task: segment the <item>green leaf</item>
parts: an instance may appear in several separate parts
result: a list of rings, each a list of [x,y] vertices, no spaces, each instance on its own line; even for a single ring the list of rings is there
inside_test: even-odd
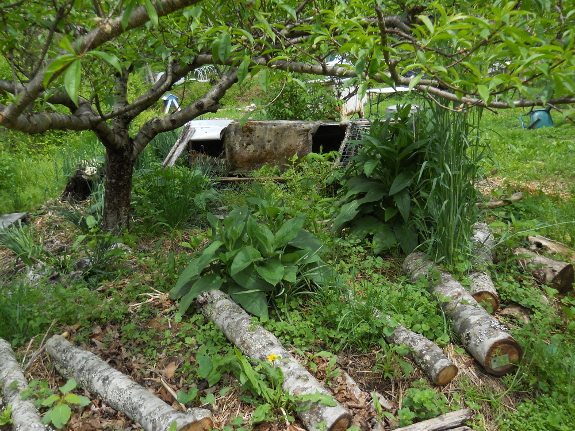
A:
[[[336,217],[333,224],[333,230],[338,231],[345,226],[345,224],[354,219],[358,215],[359,211],[360,203],[356,200],[354,200],[345,204],[341,207],[340,211]]]
[[[273,288],[273,286],[263,279],[259,274],[256,269],[255,264],[254,266],[250,266],[239,272],[231,275],[232,279],[236,282],[241,289],[245,291],[271,291]],[[228,287],[228,291],[229,289],[232,287]]]
[[[68,37],[64,36],[60,41],[58,44],[59,46],[70,53],[74,54],[75,52],[74,48]]]
[[[373,159],[366,161],[363,166],[363,171],[366,176],[370,176],[380,163],[381,162],[377,159]]]
[[[269,259],[261,266],[257,266],[256,269],[259,275],[266,281],[274,286],[278,284],[284,277],[284,267],[282,263],[277,259]]]
[[[154,25],[155,26],[157,27],[159,23],[158,16],[157,12],[151,0],[144,0],[144,4],[150,18],[150,19]]]
[[[276,233],[273,242],[273,249],[275,250],[280,249],[284,247],[292,240],[297,236],[299,231],[303,228],[307,215],[303,214],[296,217],[289,219],[285,222],[282,225]]]
[[[69,404],[74,404],[81,405],[83,401],[79,395],[73,393],[69,393],[64,396],[64,401]]]
[[[262,259],[261,253],[258,250],[251,246],[245,246],[237,253],[231,265],[230,270],[230,274],[232,277],[236,274],[243,270],[254,263]]]
[[[197,376],[202,379],[204,379],[209,375],[213,368],[212,359],[210,356],[200,355],[196,355],[196,362],[198,363]]]
[[[313,234],[302,229],[297,234],[295,238],[291,240],[289,244],[295,247],[315,253],[320,252],[318,251],[322,250],[329,253],[330,249],[324,243]]]
[[[67,381],[65,385],[59,388],[62,393],[65,394],[71,391],[77,387],[77,383],[75,379],[71,379]]]
[[[47,87],[52,78],[55,73],[60,71],[64,69],[71,63],[77,59],[77,56],[72,54],[65,54],[55,59],[47,68],[43,78],[43,86]]]
[[[50,418],[53,425],[58,429],[62,428],[69,420],[71,416],[71,408],[66,404],[58,404],[51,409],[51,414]]]
[[[99,51],[92,51],[88,54],[93,55],[99,57],[107,63],[113,67],[120,73],[122,73],[122,69],[118,58],[114,55],[109,54],[105,52]]]
[[[246,231],[249,237],[253,242],[257,243],[258,249],[262,251],[268,255],[273,251],[273,246],[274,236],[270,229],[265,224],[259,223],[255,218],[251,217],[247,220]]]
[[[124,1],[125,7],[124,11],[122,15],[122,27],[125,31],[129,22],[129,20],[133,11],[138,4],[138,0],[127,0],[125,2]]]
[[[221,61],[224,62],[229,58],[231,51],[231,38],[230,34],[226,33],[225,33],[221,36],[220,41],[218,47],[218,56]]]
[[[201,251],[198,257],[192,260],[180,275],[174,287],[170,291],[170,298],[174,299],[182,296],[186,287],[192,281],[199,275],[203,269],[215,260],[217,260],[216,253],[223,244],[221,241],[215,241]]]
[[[408,191],[404,189],[398,193],[393,195],[394,201],[405,222],[408,221],[410,213],[410,205],[411,207],[410,197]]]
[[[49,406],[53,404],[61,398],[58,395],[54,394],[52,394],[47,398],[42,401],[41,405],[44,406]]]
[[[64,78],[64,86],[68,94],[76,106],[78,105],[79,93],[81,81],[81,62],[78,58],[69,65],[65,73]]]
[[[413,180],[413,174],[409,172],[403,171],[395,178],[390,188],[389,193],[390,196],[395,194],[403,190],[411,184]]]
[[[185,313],[195,298],[196,298],[203,292],[207,291],[220,289],[224,282],[224,280],[219,275],[211,273],[203,276],[194,283],[190,288],[187,294],[186,294],[181,298],[179,312],[181,314]]]
[[[242,292],[232,293],[230,295],[233,299],[236,302],[249,313],[257,317],[267,320],[268,318],[268,311],[267,298],[264,292],[251,291],[247,293]]]
[[[244,80],[249,72],[249,66],[251,63],[251,58],[247,56],[245,56],[238,68],[237,72],[238,80],[238,85],[241,85]]]
[[[477,90],[481,98],[485,103],[486,104],[488,104],[490,96],[490,93],[488,87],[485,85],[480,84],[480,85],[477,86]]]
[[[418,15],[418,17],[425,25],[429,31],[429,33],[434,33],[435,29],[433,24],[428,16],[424,15]]]

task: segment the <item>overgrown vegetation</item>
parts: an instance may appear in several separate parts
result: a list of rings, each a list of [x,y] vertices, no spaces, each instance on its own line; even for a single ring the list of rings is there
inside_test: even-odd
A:
[[[317,376],[332,383],[340,366],[361,379],[365,389],[389,396],[399,404],[396,412],[379,413],[390,425],[403,425],[467,406],[475,410],[474,428],[489,430],[566,430],[575,419],[573,384],[575,376],[575,300],[572,293],[561,298],[553,289],[540,285],[517,265],[512,249],[524,245],[527,232],[538,232],[575,247],[575,203],[570,155],[572,124],[545,130],[519,130],[516,113],[484,114],[480,128],[452,121],[447,113],[430,112],[427,133],[414,134],[406,112],[400,112],[403,122],[376,125],[347,173],[334,170],[331,155],[312,155],[303,160],[295,160],[281,173],[271,166],[254,173],[253,177],[285,176],[285,183],[262,182],[226,188],[211,181],[209,170],[182,166],[163,170],[158,167],[166,153],[159,142],[137,165],[133,203],[135,218],[131,232],[118,235],[103,234],[98,227],[102,197],[96,192],[88,202],[69,204],[50,202],[33,213],[33,225],[3,232],[1,253],[0,337],[8,339],[25,356],[28,344],[37,347],[44,333],[69,330],[76,343],[92,344],[121,370],[161,391],[156,370],[162,370],[185,406],[226,406],[234,396],[238,413],[228,416],[220,428],[230,430],[248,429],[259,423],[294,422],[293,399],[278,390],[282,377],[269,361],[251,362],[230,346],[221,332],[194,311],[192,300],[201,290],[218,287],[234,294],[244,290],[242,305],[262,318],[263,324],[293,350]],[[451,266],[463,280],[467,272],[465,243],[470,225],[479,217],[490,223],[498,238],[496,262],[490,269],[505,306],[514,305],[523,314],[500,314],[526,353],[518,371],[493,383],[476,381],[464,371],[447,392],[430,386],[406,356],[407,350],[385,344],[382,337],[387,325],[373,319],[372,306],[448,349],[468,367],[472,367],[436,302],[422,284],[411,283],[401,273],[403,235],[378,243],[377,230],[354,236],[353,219],[341,215],[344,208],[353,208],[354,216],[376,217],[387,225],[409,223],[428,250],[445,250],[452,255]],[[474,205],[476,185],[491,199],[522,190],[526,196],[519,203],[478,214]],[[90,139],[71,140],[67,166],[55,170],[69,175],[79,161],[100,157],[90,150]],[[546,140],[556,143],[558,163],[541,146]],[[358,177],[370,185],[361,192],[349,193]],[[500,172],[482,179],[490,186],[483,189],[480,173],[495,168]],[[335,235],[329,220],[334,220],[348,235]],[[378,200],[363,199],[373,190],[384,190]],[[184,298],[179,304],[167,299],[171,289],[173,296]],[[483,158],[485,145],[490,145],[491,158]],[[62,382],[52,382],[49,387],[55,393]],[[404,189],[414,194],[396,198]],[[45,159],[53,159],[55,152],[45,152]],[[474,137],[479,129],[484,142]]]

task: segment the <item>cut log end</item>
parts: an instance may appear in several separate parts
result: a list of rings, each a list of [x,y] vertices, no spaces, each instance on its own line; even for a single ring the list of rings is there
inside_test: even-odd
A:
[[[444,368],[434,377],[433,383],[438,386],[443,386],[451,382],[455,378],[458,373],[458,367],[452,364]]]
[[[490,292],[484,291],[472,293],[473,298],[481,305],[486,309],[488,309],[492,313],[499,309],[500,303],[498,296]]]
[[[347,430],[350,426],[351,425],[351,421],[349,415],[347,415],[343,417],[336,421],[330,429],[330,431],[343,431]]]
[[[211,420],[212,419],[207,417],[192,423],[187,424],[180,428],[178,428],[178,431],[208,431],[214,429],[213,421]]]
[[[522,356],[522,350],[518,343],[513,339],[512,338],[505,340],[501,340],[497,342],[493,343],[486,355],[485,364],[486,371],[496,376],[502,376],[508,373],[515,371],[518,363]]]

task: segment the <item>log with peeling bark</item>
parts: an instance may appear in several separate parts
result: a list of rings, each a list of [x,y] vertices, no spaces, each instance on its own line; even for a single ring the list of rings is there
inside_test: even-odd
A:
[[[393,332],[389,335],[384,334],[384,337],[389,344],[400,345],[406,345],[410,350],[410,356],[434,384],[440,386],[448,384],[458,374],[458,368],[446,356],[437,344],[422,335],[409,330],[400,324],[396,324],[393,328]],[[376,311],[374,316],[379,319],[385,319],[388,323],[392,320],[389,316],[383,317]]]
[[[332,431],[342,431],[348,428],[351,416],[349,411],[336,402],[326,388],[305,369],[298,362],[281,344],[276,337],[260,325],[254,325],[250,316],[226,294],[218,290],[213,290],[201,294],[196,300],[201,312],[223,331],[227,338],[232,342],[247,356],[253,359],[264,361],[274,354],[273,364],[281,369],[284,375],[283,389],[293,396],[308,395],[318,393],[330,397],[336,405],[330,406],[318,402],[298,401],[299,407],[297,414],[308,429],[313,430],[318,427]]]
[[[518,248],[513,252],[519,256],[518,262],[525,268],[529,269],[535,278],[540,282],[556,289],[559,293],[564,294],[573,289],[573,285],[575,278],[573,264],[556,260],[550,258],[533,252],[524,248]]]
[[[534,236],[528,236],[527,239],[529,241],[531,250],[534,251],[544,251],[553,254],[558,254],[565,257],[567,259],[572,263],[575,263],[575,250],[572,248],[564,244],[539,235]]]
[[[435,418],[416,423],[405,427],[395,429],[394,431],[437,431],[459,429],[464,430],[469,428],[464,426],[465,422],[469,421],[473,417],[473,413],[471,409],[463,409],[444,414]]]
[[[423,253],[417,252],[409,255],[405,260],[403,268],[413,281],[423,277],[430,277],[429,289],[439,299],[442,309],[452,319],[454,331],[460,336],[462,344],[466,349],[484,368],[488,373],[499,376],[515,370],[517,363],[522,355],[522,349],[515,339],[508,333],[506,328],[483,308],[478,303],[464,287],[448,273],[439,269]]]
[[[15,430],[37,431],[46,431],[48,428],[41,422],[41,418],[33,403],[29,400],[22,400],[21,393],[29,388],[28,383],[14,355],[11,345],[6,341],[0,338],[0,386],[5,397],[5,402],[12,405],[12,416],[13,426]]]
[[[474,224],[471,238],[473,259],[473,265],[479,269],[485,266],[493,263],[493,251],[496,245],[495,239],[492,231],[486,223],[479,222]]]
[[[184,413],[176,410],[155,396],[149,391],[92,353],[75,346],[63,337],[55,334],[46,342],[46,349],[58,371],[66,378],[74,378],[80,386],[102,399],[107,405],[121,412],[139,424],[147,431],[167,431],[175,421],[178,431],[205,431],[213,429],[213,424],[209,410],[203,409],[191,409]]]
[[[493,209],[504,206],[509,205],[522,199],[523,199],[523,195],[520,191],[508,197],[497,201],[485,202],[481,202],[476,204],[478,208]]]

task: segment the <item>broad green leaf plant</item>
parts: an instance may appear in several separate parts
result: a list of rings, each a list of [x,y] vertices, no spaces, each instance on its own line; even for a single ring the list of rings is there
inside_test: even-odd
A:
[[[268,313],[268,299],[282,295],[292,294],[302,286],[316,285],[321,286],[335,281],[334,272],[322,259],[321,254],[327,251],[326,246],[315,236],[303,228],[308,214],[302,213],[292,215],[283,207],[266,204],[261,198],[253,197],[252,202],[260,208],[253,211],[247,206],[237,206],[222,220],[209,213],[208,220],[212,229],[209,235],[210,243],[202,250],[194,254],[190,262],[181,274],[170,294],[171,298],[180,299],[180,313],[185,313],[195,298],[204,291],[219,289],[227,293],[248,312],[260,318],[267,319]]]

